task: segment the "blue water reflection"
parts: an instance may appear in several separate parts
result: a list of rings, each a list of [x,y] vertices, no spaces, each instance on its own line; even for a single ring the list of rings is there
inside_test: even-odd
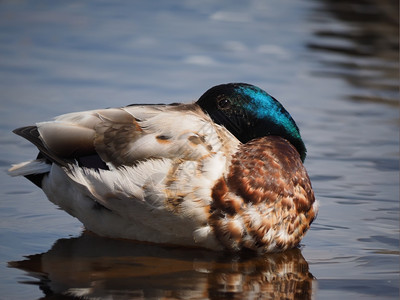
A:
[[[262,257],[231,255],[209,251],[141,244],[129,241],[105,239],[89,233],[85,233],[78,238],[59,239],[47,253],[33,255],[22,261],[10,262],[9,266],[28,271],[35,279],[32,283],[38,285],[49,299],[66,295],[72,298],[79,297],[93,298],[100,297],[121,297],[125,299],[169,298],[176,299],[197,299],[201,298],[220,299],[232,299],[267,298],[272,299],[293,298],[312,299],[314,279],[299,249],[293,249],[284,253],[274,254]]]

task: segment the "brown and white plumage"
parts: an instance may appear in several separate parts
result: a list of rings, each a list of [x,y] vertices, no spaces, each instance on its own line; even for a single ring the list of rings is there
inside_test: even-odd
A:
[[[304,144],[285,134],[256,134],[237,133],[241,124],[235,120],[235,114],[226,110],[226,102],[222,105],[221,99],[232,99],[232,92],[239,99],[238,90],[231,91],[224,86],[223,91],[214,96],[212,88],[193,104],[157,105],[139,105],[66,114],[49,121],[18,129],[14,132],[26,138],[39,148],[40,154],[36,160],[13,166],[10,170],[11,175],[24,175],[41,187],[51,201],[82,222],[86,228],[100,235],[152,242],[201,247],[217,250],[228,249],[236,252],[245,248],[263,252],[279,251],[297,246],[318,211],[309,179],[302,162]],[[261,123],[248,121],[249,131],[253,128],[258,132]],[[239,103],[241,116],[251,117],[250,113],[242,110],[243,103]],[[216,101],[216,109],[209,104]],[[238,87],[254,87],[241,84]],[[234,102],[229,100],[231,110]]]

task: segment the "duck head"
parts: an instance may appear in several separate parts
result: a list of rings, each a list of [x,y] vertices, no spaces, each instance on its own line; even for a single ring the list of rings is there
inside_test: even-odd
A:
[[[207,113],[208,113],[214,122],[225,127],[243,143],[246,143],[255,138],[272,135],[283,137],[291,143],[298,151],[303,162],[306,156],[306,149],[298,128],[295,122],[291,116],[282,105],[276,99],[260,88],[249,84],[241,83],[229,83],[212,87],[203,94],[196,103]]]

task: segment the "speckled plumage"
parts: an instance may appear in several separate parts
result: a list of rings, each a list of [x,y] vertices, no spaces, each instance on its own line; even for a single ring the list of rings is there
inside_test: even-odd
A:
[[[275,136],[271,136],[253,140],[245,144],[240,145],[238,150],[233,156],[227,177],[219,180],[213,188],[212,195],[214,202],[210,221],[218,238],[228,249],[236,250],[247,248],[264,252],[283,250],[296,246],[309,227],[310,221],[315,218],[316,212],[313,206],[315,200],[308,175],[301,162],[299,155],[291,144],[284,139]]]
[[[243,249],[251,249],[261,253],[280,251],[297,246],[317,214],[317,206],[307,173],[302,163],[306,152],[297,127],[290,115],[278,101],[259,88],[245,84],[226,84],[209,89],[195,104],[153,105],[139,105],[74,113],[58,116],[55,120],[17,129],[16,133],[26,138],[39,148],[40,154],[36,160],[16,165],[9,170],[12,175],[23,175],[41,187],[51,201],[82,222],[87,229],[104,236],[134,239],[143,241],[201,247],[217,250],[239,251]]]

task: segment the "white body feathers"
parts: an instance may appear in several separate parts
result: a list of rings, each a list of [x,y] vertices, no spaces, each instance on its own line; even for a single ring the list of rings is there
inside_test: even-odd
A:
[[[10,169],[10,174],[15,176],[45,173],[41,187],[49,199],[64,210],[81,221],[87,229],[104,236],[133,239],[152,242],[199,246],[214,249],[222,249],[207,222],[211,201],[211,190],[216,180],[225,174],[229,166],[227,159],[235,152],[239,141],[223,128],[215,124],[199,109],[188,104],[185,114],[173,106],[133,106],[117,109],[96,110],[62,115],[49,122],[38,123],[37,128],[40,135],[40,140],[51,156],[66,158],[66,163],[63,167],[55,163],[49,164],[42,159],[16,165]],[[110,170],[87,168],[68,158],[77,155],[91,155],[95,150],[106,163]]]

